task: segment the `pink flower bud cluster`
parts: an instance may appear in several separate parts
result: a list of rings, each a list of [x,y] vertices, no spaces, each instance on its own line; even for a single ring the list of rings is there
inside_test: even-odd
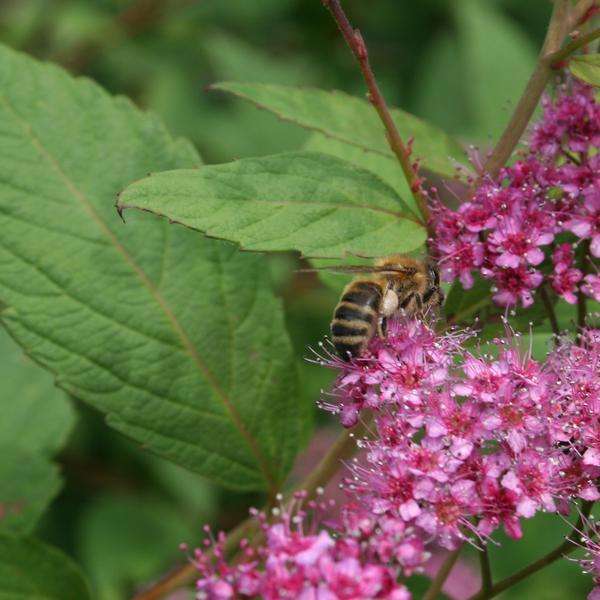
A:
[[[526,307],[533,303],[533,292],[544,280],[542,263],[548,262],[548,281],[556,293],[570,303],[575,303],[578,290],[600,301],[600,278],[595,267],[587,276],[574,266],[573,246],[588,239],[592,257],[600,257],[600,111],[591,88],[574,82],[569,91],[562,89],[554,102],[545,98],[543,119],[533,128],[528,149],[523,158],[502,170],[496,179],[488,178],[481,183],[470,201],[462,203],[456,212],[438,202],[433,210],[434,248],[439,260],[443,278],[448,281],[458,278],[466,290],[473,285],[473,273],[478,272],[492,282],[495,302],[502,306],[512,306],[520,303]]]
[[[318,529],[314,517],[325,508],[312,501],[308,503],[311,519],[301,506],[304,493],[297,493],[291,505],[274,509],[274,517],[270,522],[264,513],[253,512],[265,536],[265,542],[256,548],[251,547],[246,539],[240,545],[242,560],[235,563],[228,563],[225,556],[226,535],[222,533],[214,540],[206,539],[204,547],[195,551],[194,561],[202,576],[197,583],[197,599],[224,600],[232,598],[261,598],[267,600],[297,599],[302,600],[356,600],[366,598],[393,600],[410,600],[410,594],[404,586],[397,583],[398,571],[377,561],[372,562],[357,539],[349,536],[334,536],[326,529]]]
[[[422,321],[398,320],[389,324],[386,340],[374,340],[368,353],[350,364],[334,358],[328,364],[341,370],[334,393],[337,402],[330,401],[326,407],[340,414],[343,424],[352,425],[361,413],[370,409],[375,411],[374,435],[362,442],[364,456],[352,462],[345,486],[357,514],[353,522],[362,523],[366,540],[386,563],[392,556],[405,570],[417,567],[431,541],[451,550],[467,539],[477,544],[502,526],[512,538],[521,538],[521,518],[530,518],[539,511],[568,511],[569,501],[578,498],[594,500],[600,497],[595,481],[600,473],[600,332],[590,329],[582,335],[579,346],[565,339],[543,365],[516,350],[517,337],[508,342],[497,340],[496,356],[476,356],[463,350],[464,333],[438,335]]]

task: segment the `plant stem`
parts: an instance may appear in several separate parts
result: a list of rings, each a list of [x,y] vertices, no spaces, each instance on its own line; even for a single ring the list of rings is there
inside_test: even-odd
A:
[[[578,291],[577,314],[577,322],[579,333],[581,333],[586,324],[587,310],[587,300],[586,296],[582,291],[580,286]],[[583,247],[581,263],[581,271],[584,277],[589,272],[589,262],[590,240],[585,240],[583,243]]]
[[[186,586],[192,581],[197,574],[196,566],[192,562],[188,562],[183,565],[175,568],[165,575],[159,580],[135,595],[131,600],[159,600],[175,589]],[[258,529],[256,523],[253,519],[248,518],[241,523],[228,533],[225,549],[226,552],[232,552],[239,544],[242,539],[257,533]]]
[[[462,549],[462,545],[449,554],[440,568],[427,591],[424,595],[422,600],[435,600],[441,591],[457,560]]]
[[[359,30],[353,28],[341,5],[339,0],[322,0],[323,4],[331,13],[346,42],[356,58],[368,89],[368,98],[376,110],[384,126],[388,143],[391,149],[397,158],[416,202],[425,224],[429,224],[430,214],[426,199],[421,184],[421,180],[416,169],[411,162],[410,157],[411,152],[409,146],[403,142],[378,85],[374,74],[370,65],[367,47]]]
[[[540,294],[547,313],[549,318],[552,330],[555,336],[555,343],[558,343],[558,338],[560,335],[560,329],[554,308],[549,295],[547,289],[546,283],[543,283],[540,289]]]
[[[574,7],[570,7],[570,0],[555,0],[545,39],[535,68],[517,105],[502,135],[484,166],[484,171],[495,177],[511,155],[527,126],[543,92],[553,72],[553,65],[560,61],[563,53],[567,55],[579,46],[575,47],[574,42],[561,50],[561,45],[564,37],[586,17],[594,7],[598,6],[598,0],[580,0]],[[573,50],[569,49],[572,45]]]
[[[468,600],[488,600],[495,597],[503,591],[507,589],[566,555],[570,554],[579,547],[576,540],[583,525],[584,521],[589,515],[593,506],[593,502],[584,502],[582,506],[581,515],[573,527],[571,532],[559,546],[536,561],[514,574],[502,580],[494,585],[487,591],[482,590]]]
[[[585,46],[596,39],[600,37],[600,28],[598,28],[578,37],[559,51],[554,54],[552,62],[553,66],[555,67],[579,49]]]
[[[489,556],[487,545],[484,545],[483,549],[479,552],[480,568],[482,582],[482,586],[481,590],[483,593],[487,593],[491,590],[493,585],[493,581]]]
[[[366,434],[370,423],[366,420],[350,430],[345,430],[339,437],[316,467],[294,490],[304,490],[307,494],[307,499],[314,497],[317,493],[318,488],[323,487],[340,467],[340,461],[347,459],[356,451],[356,439]],[[132,600],[158,600],[175,589],[188,585],[198,573],[193,563],[187,563],[168,573],[158,581],[154,583],[134,596]],[[242,522],[228,533],[225,548],[226,554],[234,553],[237,549],[241,540],[245,537],[257,542],[261,533],[255,518],[251,517]],[[293,495],[293,491],[286,495],[286,501]]]
[[[563,34],[562,23],[566,17],[569,0],[556,0],[552,13],[543,45],[535,68],[517,105],[503,133],[484,166],[484,170],[494,178],[509,158],[527,126],[550,77],[552,71],[551,66],[545,58],[546,54],[553,52],[559,49]]]

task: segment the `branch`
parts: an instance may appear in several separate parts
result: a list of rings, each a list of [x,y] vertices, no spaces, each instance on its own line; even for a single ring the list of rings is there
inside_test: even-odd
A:
[[[578,37],[559,51],[553,54],[552,66],[555,68],[559,66],[562,61],[581,48],[587,45],[591,42],[600,37],[600,28],[598,28]]]
[[[579,0],[576,6],[571,8],[569,0],[555,0],[554,6],[543,45],[535,68],[517,105],[502,135],[484,166],[486,172],[495,177],[511,155],[527,126],[543,92],[553,72],[553,67],[569,46],[561,51],[561,45],[564,38],[570,31],[588,17],[598,4],[598,0]]]
[[[429,588],[423,596],[422,600],[435,600],[441,591],[451,571],[455,564],[462,549],[462,545],[449,554],[440,568],[432,582]]]
[[[481,591],[484,593],[489,593],[493,585],[493,581],[490,562],[489,557],[488,549],[486,545],[485,545],[479,553],[480,565],[480,569],[482,582],[482,586]]]
[[[587,309],[587,299],[580,286],[578,291],[577,314],[577,323],[580,334],[583,329],[586,325]],[[582,254],[581,271],[584,278],[589,271],[589,264],[590,240],[585,240],[583,243],[583,250]]]
[[[488,600],[492,598],[526,578],[579,548],[577,537],[579,536],[585,520],[589,515],[593,506],[593,502],[584,502],[582,506],[580,517],[572,528],[571,532],[559,546],[547,554],[516,573],[502,580],[493,586],[487,591],[482,590],[468,600]]]
[[[547,290],[545,281],[540,288],[540,294],[547,313],[550,321],[551,327],[555,337],[555,343],[559,344],[558,343],[560,334],[560,329],[559,325],[554,308]]]
[[[376,110],[384,126],[388,143],[398,160],[425,223],[428,224],[430,219],[430,213],[416,168],[411,164],[410,157],[411,151],[409,146],[404,143],[395,124],[385,101],[380,91],[374,74],[370,65],[367,48],[360,31],[352,27],[341,5],[339,0],[322,0],[323,4],[331,13],[344,38],[357,60],[368,90],[367,97]]]
[[[192,562],[188,562],[183,565],[172,570],[155,583],[135,595],[131,600],[158,600],[164,597],[169,593],[178,588],[186,586],[191,583],[197,574],[196,566]],[[258,526],[256,522],[253,518],[248,518],[241,523],[228,533],[225,549],[226,553],[231,553],[236,549],[243,538],[248,538],[254,535],[258,532]]]
[[[351,457],[356,449],[356,439],[362,436],[368,431],[369,421],[365,421],[351,430],[345,430],[339,437],[317,466],[295,489],[307,491],[307,499],[313,498],[317,493],[318,488],[323,487],[340,467],[340,462]],[[173,590],[187,585],[193,580],[197,573],[194,563],[186,563],[170,572],[158,581],[134,596],[133,600],[158,600]],[[260,531],[255,518],[249,517],[228,533],[224,552],[229,555],[235,552],[243,538],[253,539],[255,543],[259,541]],[[293,491],[286,495],[286,501],[292,496]]]

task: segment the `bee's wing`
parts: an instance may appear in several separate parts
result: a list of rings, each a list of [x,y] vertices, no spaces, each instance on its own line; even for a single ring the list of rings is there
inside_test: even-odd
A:
[[[368,274],[372,273],[389,274],[411,274],[415,272],[414,267],[405,267],[399,266],[395,267],[381,266],[357,265],[329,265],[331,266],[326,266],[303,269],[300,269],[296,272],[309,273],[322,271],[326,271],[343,274]]]

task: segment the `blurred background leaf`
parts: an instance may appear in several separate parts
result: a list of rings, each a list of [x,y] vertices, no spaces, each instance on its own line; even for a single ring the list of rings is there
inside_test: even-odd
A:
[[[18,446],[30,451],[50,456],[57,452],[65,442],[75,422],[75,415],[71,402],[65,394],[55,386],[52,376],[43,370],[30,359],[25,356],[23,352],[4,330],[0,328],[0,380],[2,384],[0,391],[0,404],[2,415],[0,422],[0,440],[14,446]]]
[[[60,490],[61,480],[58,467],[50,460],[64,444],[75,422],[74,412],[67,396],[55,387],[52,376],[44,371],[23,355],[22,351],[4,330],[0,328],[0,408],[2,415],[0,422],[0,531],[11,531],[17,533],[27,533],[31,531],[46,508]]]
[[[137,582],[148,581],[157,573],[169,569],[175,562],[182,562],[187,559],[179,550],[179,545],[189,538],[189,524],[174,504],[147,494],[139,495],[116,493],[102,494],[88,505],[80,520],[78,549],[81,559],[81,563],[95,590],[98,600],[121,600],[124,596],[124,590],[131,589]],[[195,535],[193,541],[197,542],[200,535]]]
[[[88,585],[79,569],[71,559],[63,553],[32,538],[12,536],[8,534],[0,533],[0,597],[9,600],[89,600],[91,596]]]

